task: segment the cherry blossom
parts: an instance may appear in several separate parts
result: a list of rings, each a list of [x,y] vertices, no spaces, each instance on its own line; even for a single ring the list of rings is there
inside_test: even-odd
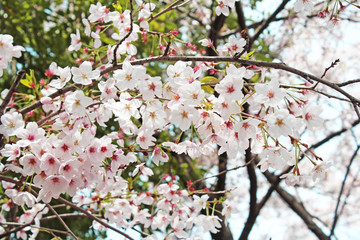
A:
[[[72,34],[70,35],[71,39],[71,44],[68,48],[69,51],[76,51],[80,50],[82,44],[80,36],[80,33],[78,29],[76,30],[76,34]]]
[[[298,12],[301,11],[311,12],[314,8],[314,5],[313,0],[297,0],[297,1],[294,6],[294,10]]]
[[[17,112],[10,112],[12,113],[7,113],[2,116],[1,118],[0,133],[4,135],[5,137],[14,136],[17,132],[19,130],[23,128],[25,124],[25,122],[24,122],[21,114]]]
[[[83,45],[88,47],[77,53],[79,65],[59,67],[54,61],[45,72],[49,86],[43,78],[38,88],[29,88],[27,93],[5,91],[1,92],[2,101],[7,101],[1,113],[0,133],[4,136],[0,169],[4,193],[0,222],[6,222],[12,207],[22,206],[16,220],[18,224],[34,224],[15,233],[17,238],[35,238],[42,223],[41,218],[48,210],[42,203],[52,204],[51,199],[55,199],[92,219],[94,230],[105,230],[109,225],[126,229],[140,226],[145,232],[155,232],[143,239],[157,239],[157,234],[162,231],[167,238],[203,239],[193,231],[200,228],[199,232],[215,234],[227,225],[235,206],[248,202],[237,199],[247,196],[241,175],[248,170],[251,196],[254,182],[259,191],[266,190],[266,178],[271,185],[268,194],[275,188],[289,202],[291,191],[287,192],[280,183],[283,178],[288,186],[303,185],[310,189],[311,184],[325,185],[323,179],[332,174],[332,163],[322,160],[310,144],[318,140],[312,131],[318,130],[327,135],[333,128],[321,128],[324,124],[338,126],[340,121],[335,116],[324,121],[330,101],[321,95],[347,104],[333,108],[344,121],[338,155],[357,144],[357,131],[346,131],[356,124],[355,117],[358,100],[340,84],[330,81],[328,70],[338,70],[316,65],[309,73],[297,69],[307,69],[300,61],[290,62],[291,58],[281,50],[295,45],[287,34],[282,35],[284,39],[272,38],[271,33],[261,32],[265,22],[257,23],[249,20],[251,12],[245,14],[247,26],[262,36],[256,40],[250,29],[248,42],[228,28],[233,17],[236,0],[217,1],[212,9],[198,1],[192,1],[186,9],[187,2],[159,10],[159,14],[152,13],[159,4],[136,0],[136,10],[115,4],[109,8],[99,3],[91,4],[88,14],[82,13],[82,26],[70,35],[71,42],[68,51],[79,51]],[[167,33],[158,31],[156,24],[148,24],[163,14],[174,9],[191,14],[192,22],[183,29],[172,29]],[[13,57],[20,57],[23,47],[13,45],[11,35],[0,35],[0,77]],[[218,15],[230,16],[216,38],[202,34],[209,29],[213,30],[211,10]],[[279,31],[304,31],[301,13],[283,21]],[[294,5],[295,11],[308,12],[315,10],[313,1],[298,1]],[[149,51],[139,52],[150,38],[160,48]],[[101,34],[109,34],[116,44],[103,45]],[[204,50],[194,51],[200,45],[215,50],[210,58]],[[196,43],[187,40],[194,33],[199,33],[198,39],[209,37]],[[254,55],[239,56],[247,47],[256,50]],[[83,29],[90,42],[81,39],[80,33]],[[191,31],[196,27],[202,25],[204,32]],[[257,166],[266,176],[258,178]],[[4,225],[0,230],[0,234],[11,229]],[[259,61],[259,55],[274,62]],[[71,203],[64,199],[65,195],[73,198]],[[9,92],[13,94],[10,100],[4,99]],[[289,65],[276,62],[285,59]],[[285,18],[282,10],[277,18]],[[315,24],[310,18],[305,24]],[[351,73],[340,73],[344,78]],[[219,185],[223,176],[224,186]]]
[[[133,66],[128,62],[124,62],[122,70],[116,70],[114,73],[114,78],[116,81],[116,85],[121,91],[129,89],[132,90],[136,87],[141,80],[146,79],[146,70],[144,67],[140,66]]]
[[[218,5],[215,9],[217,15],[221,15],[222,14],[226,16],[228,16],[230,12],[229,7],[226,5],[225,4],[223,1],[219,1],[218,4]]]
[[[275,79],[273,79],[270,83],[260,84],[256,85],[255,88],[256,93],[254,97],[255,100],[269,106],[274,107],[281,103],[279,102],[284,98],[286,94],[285,90],[280,88],[279,82]]]
[[[100,72],[97,70],[92,70],[92,65],[89,61],[85,61],[78,67],[80,68],[73,67],[71,68],[71,72],[73,76],[73,80],[76,84],[77,83],[84,85],[87,85],[92,83],[92,80],[96,79],[100,76]]]
[[[65,102],[65,108],[68,113],[71,113],[76,115],[77,116],[84,116],[86,113],[86,107],[90,105],[92,103],[92,99],[88,97],[86,97],[82,91],[78,90],[66,97]]]

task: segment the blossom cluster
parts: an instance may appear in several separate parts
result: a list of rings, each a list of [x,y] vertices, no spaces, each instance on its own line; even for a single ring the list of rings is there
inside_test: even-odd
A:
[[[0,34],[0,76],[4,75],[3,74],[3,70],[8,68],[8,64],[14,56],[17,58],[21,57],[21,51],[25,51],[25,49],[21,46],[13,46],[13,38],[11,35],[5,34]]]
[[[178,238],[188,238],[191,230],[195,225],[208,232],[216,233],[220,227],[220,218],[208,212],[218,204],[224,204],[222,215],[229,217],[231,209],[224,203],[213,200],[201,189],[182,188],[176,176],[162,178],[158,184],[145,191],[136,191],[132,186],[132,179],[139,178],[146,182],[154,173],[155,168],[165,165],[174,155],[187,154],[193,161],[202,156],[226,154],[230,160],[243,156],[249,147],[262,159],[258,164],[262,170],[281,170],[288,166],[295,166],[293,172],[285,176],[289,185],[297,184],[305,174],[300,173],[298,162],[302,153],[307,155],[315,169],[307,174],[315,179],[324,177],[324,172],[329,165],[318,163],[319,158],[309,150],[300,138],[301,132],[307,129],[314,129],[322,125],[321,108],[308,101],[308,92],[292,87],[285,87],[275,78],[265,82],[266,70],[251,66],[227,63],[216,68],[212,62],[197,63],[178,61],[167,66],[165,75],[151,77],[146,67],[130,60],[138,52],[133,42],[138,40],[140,29],[149,29],[147,20],[156,6],[151,3],[136,1],[140,8],[138,19],[140,26],[132,22],[130,10],[112,11],[98,3],[90,6],[90,15],[82,20],[85,27],[84,34],[93,38],[93,50],[101,49],[102,42],[100,37],[103,24],[109,24],[118,30],[111,35],[113,39],[119,41],[120,45],[108,46],[104,53],[109,63],[102,64],[86,59],[77,66],[60,67],[55,63],[51,64],[47,73],[51,80],[48,88],[43,91],[41,101],[44,112],[58,114],[43,121],[25,121],[22,115],[14,109],[9,109],[1,117],[0,133],[8,140],[0,152],[3,157],[1,168],[28,179],[22,189],[5,181],[1,182],[10,203],[27,206],[19,221],[24,224],[34,221],[37,225],[41,216],[48,210],[43,204],[67,194],[81,207],[86,206],[93,211],[104,212],[104,220],[121,228],[130,228],[139,224],[154,231],[167,229]],[[22,48],[12,46],[12,38],[8,35],[0,35],[0,60],[6,62],[12,57],[18,57]],[[232,37],[225,44],[217,49],[219,54],[233,56],[244,51],[246,39]],[[78,29],[71,37],[70,51],[80,51],[82,44]],[[211,89],[205,88],[204,78],[209,70],[217,73]],[[52,99],[50,94],[71,84],[78,88]],[[113,67],[114,55],[124,59],[120,67],[109,73],[103,74],[103,70]],[[221,14],[228,14],[228,7],[234,7],[235,0],[219,2]],[[110,128],[112,132],[98,137],[101,128]],[[157,136],[164,132],[170,133],[168,140],[164,141]],[[29,184],[42,190],[36,194],[28,190]],[[101,231],[102,225],[94,221],[93,227]],[[3,211],[8,212],[11,204],[4,204]],[[19,232],[19,237],[25,239],[28,235]],[[150,235],[146,239],[156,239],[156,235]],[[93,92],[89,91],[88,86],[93,86]],[[209,41],[205,40],[203,44],[209,46]],[[261,79],[253,84],[255,78]],[[36,231],[30,228],[35,236]]]

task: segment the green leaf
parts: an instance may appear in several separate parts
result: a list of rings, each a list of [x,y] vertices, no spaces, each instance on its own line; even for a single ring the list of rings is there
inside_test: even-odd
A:
[[[201,83],[214,83],[214,85],[220,81],[216,78],[212,76],[207,76],[200,80]]]
[[[207,93],[211,94],[215,92],[213,91],[215,91],[213,87],[209,86],[202,86],[201,88]]]
[[[216,78],[212,76],[207,76],[200,80],[201,83],[205,83],[212,84],[213,82],[213,86],[214,85],[220,81]],[[201,87],[205,92],[210,94],[214,93],[214,88],[212,86],[206,85]]]
[[[253,51],[249,52],[246,56],[242,57],[244,59],[248,59],[252,58],[255,51],[254,49]]]
[[[118,42],[112,39],[107,37],[106,34],[100,34],[100,37],[101,41],[107,44],[108,44],[114,45]]]
[[[28,79],[23,79],[19,82],[22,82],[20,83],[29,88],[31,88],[30,84],[31,82],[30,83]]]
[[[189,168],[189,165],[187,163],[183,163],[180,165],[182,166],[180,167],[185,169]]]

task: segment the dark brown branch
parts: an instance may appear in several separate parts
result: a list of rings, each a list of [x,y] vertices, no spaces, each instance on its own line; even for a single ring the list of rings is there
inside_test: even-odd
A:
[[[10,101],[12,96],[20,82],[23,77],[25,73],[25,70],[20,70],[17,75],[17,76],[14,81],[9,90],[1,105],[0,106],[0,118],[4,113],[5,109],[7,105]]]
[[[49,97],[53,99],[60,96],[65,93],[70,91],[74,91],[76,88],[82,86],[79,84],[75,84],[74,86],[70,86],[60,89],[57,91],[53,93],[48,96]],[[43,104],[39,101],[36,102],[26,107],[21,110],[20,111],[21,114],[25,114],[41,106]]]
[[[309,229],[321,240],[328,240],[330,239],[316,224],[313,220],[313,218],[305,208],[297,201],[295,197],[291,195],[287,192],[277,185],[275,189],[280,196],[288,205],[304,222]],[[270,183],[277,182],[277,177],[270,173],[270,172],[267,171],[263,173],[264,175]]]
[[[293,73],[301,77],[310,82],[315,81],[323,84],[335,90],[340,93],[346,97],[352,102],[358,104],[360,103],[360,100],[354,97],[334,83],[320,78],[313,75],[288,66],[286,64],[273,62],[268,62],[251,60],[243,59],[235,59],[232,57],[220,57],[206,56],[202,57],[194,56],[161,56],[159,57],[153,57],[137,60],[131,62],[132,65],[141,65],[146,63],[162,61],[193,61],[216,62],[236,62],[245,65],[254,65],[260,67],[266,67],[283,70],[288,72]],[[102,75],[109,72],[122,68],[122,64],[118,64],[118,65],[110,67],[106,69],[101,72]],[[356,107],[357,105],[353,106]]]
[[[69,234],[75,239],[79,239],[71,230],[59,215],[52,207],[50,204],[46,203],[46,206],[54,213],[56,217],[64,227]]]
[[[113,57],[113,65],[115,66],[117,63],[117,56],[116,58],[117,51],[119,47],[131,34],[133,30],[133,0],[130,0],[130,28],[128,33],[121,39],[119,41],[116,46],[114,50]]]
[[[250,233],[252,229],[258,215],[257,202],[257,178],[255,170],[255,165],[252,163],[247,166],[247,170],[249,178],[250,185],[249,192],[250,194],[249,211],[248,217],[246,221],[243,229],[241,234],[239,238],[239,240],[247,240]],[[246,151],[245,156],[245,161],[249,163],[252,159],[252,157],[251,148],[249,147]]]
[[[237,1],[235,4],[235,10],[237,14],[237,21],[239,26],[239,30],[241,31],[247,28],[246,25],[246,21],[241,1]]]
[[[163,56],[167,56],[169,52],[171,44],[171,40],[169,38],[169,42],[168,42],[165,50]]]
[[[200,56],[160,56],[156,57],[153,57],[136,60],[129,62],[133,65],[142,65],[147,63],[156,62],[161,62],[192,61],[215,62],[234,62],[239,63],[245,65],[252,65],[260,67],[266,67],[283,70],[297,75],[303,78],[308,81],[312,81],[313,80],[321,83],[337,91],[346,97],[352,102],[353,102],[359,105],[360,101],[342,89],[336,84],[299,70],[288,66],[282,63],[268,62],[251,60],[243,59],[235,59],[232,57],[201,56]],[[77,84],[74,86],[69,86],[61,89],[54,93],[49,95],[50,98],[54,98],[59,96],[67,92],[74,90],[81,85]],[[42,105],[40,101],[39,101],[21,110],[20,113],[23,114],[27,113],[33,110]],[[108,68],[102,71],[100,75],[103,75],[122,68],[122,63],[113,66]]]
[[[50,114],[44,118],[38,121],[37,123],[39,127],[43,126],[47,121],[59,114],[64,111],[66,110],[62,110],[61,108],[55,112]]]
[[[332,62],[330,66],[326,68],[322,76],[320,77],[322,78],[326,75],[327,71],[336,66],[337,63],[341,61],[338,59],[337,59],[333,62]]]
[[[337,84],[339,87],[343,87],[351,84],[358,83],[360,82],[360,79],[353,79],[355,80],[351,80],[341,83]]]
[[[268,27],[270,23],[276,19],[277,14],[281,12],[285,7],[286,5],[290,0],[283,0],[283,1],[278,7],[266,21],[262,23],[258,29],[255,32],[254,36],[250,38],[249,49],[250,49],[254,41],[257,40],[261,33]]]
[[[184,2],[184,0],[179,0],[170,5],[166,8],[154,16],[149,19],[148,22],[149,23],[151,22],[160,16],[174,9],[175,8],[177,7],[175,6],[182,2]]]
[[[216,48],[217,46],[217,42],[219,33],[225,22],[226,18],[227,17],[222,14],[220,15],[215,17],[214,21],[211,24],[211,28],[210,28],[208,37],[213,43],[213,47]],[[209,56],[215,56],[217,55],[213,48],[209,47],[206,49],[208,57]]]

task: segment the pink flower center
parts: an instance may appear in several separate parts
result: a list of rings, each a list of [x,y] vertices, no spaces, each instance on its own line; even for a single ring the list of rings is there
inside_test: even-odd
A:
[[[267,95],[270,99],[274,97],[274,95],[275,95],[273,91],[269,91],[267,94]]]
[[[227,88],[227,93],[233,93],[235,90],[233,86]]]
[[[30,166],[31,165],[35,165],[36,163],[36,159],[34,158],[30,158],[29,161]]]
[[[50,165],[54,164],[55,162],[55,160],[52,156],[51,159],[50,157],[48,161]]]

